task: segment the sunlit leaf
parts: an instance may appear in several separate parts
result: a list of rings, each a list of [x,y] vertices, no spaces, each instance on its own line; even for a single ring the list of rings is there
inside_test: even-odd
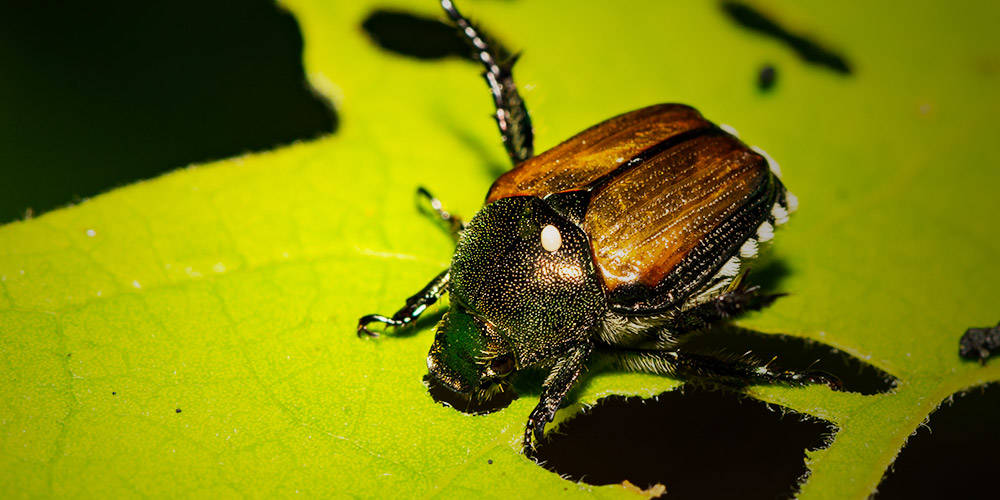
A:
[[[434,402],[423,383],[431,321],[407,335],[362,341],[353,334],[358,315],[391,311],[450,262],[449,237],[415,209],[414,189],[424,184],[458,214],[475,213],[491,180],[507,166],[478,66],[457,58],[423,61],[380,50],[359,27],[376,6],[440,18],[435,1],[329,2],[288,0],[285,4],[301,23],[309,82],[336,106],[342,125],[334,137],[193,168],[116,190],[73,207],[0,228],[0,446],[0,491],[22,495],[392,495],[506,496],[525,489],[536,495],[632,495],[620,485],[596,487],[564,480],[520,455],[520,433],[536,398],[525,395],[500,412],[473,417]],[[809,3],[774,1],[760,2],[761,11],[839,51],[852,63],[850,76],[805,63],[783,43],[739,27],[713,2],[646,2],[613,8],[606,2],[466,2],[465,10],[513,49],[524,51],[515,71],[534,120],[539,151],[608,116],[661,101],[693,104],[714,121],[730,124],[777,159],[802,208],[777,235],[772,254],[790,270],[779,286],[792,294],[740,323],[761,331],[796,335],[832,345],[899,378],[895,392],[871,396],[812,388],[752,387],[753,396],[833,422],[840,428],[830,448],[809,454],[810,476],[802,487],[801,498],[862,498],[872,492],[911,432],[951,393],[1000,378],[1000,366],[961,362],[956,341],[966,327],[996,324],[997,314],[1000,155],[994,144],[999,59],[995,7],[985,2],[960,8],[950,4]],[[588,379],[560,420],[607,394],[655,395],[680,384],[669,378],[601,372]],[[769,93],[756,90],[757,73],[765,63],[777,68],[778,82]]]

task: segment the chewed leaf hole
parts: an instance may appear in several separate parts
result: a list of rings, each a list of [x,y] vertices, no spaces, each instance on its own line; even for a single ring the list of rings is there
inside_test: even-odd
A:
[[[721,6],[725,14],[734,22],[743,28],[769,36],[784,43],[795,52],[797,56],[807,63],[815,64],[841,74],[848,75],[852,73],[852,66],[845,56],[836,52],[803,34],[797,33],[783,26],[763,12],[746,3],[737,1],[723,1]]]
[[[664,484],[668,498],[788,498],[794,495],[799,479],[806,474],[805,451],[823,448],[831,439],[837,428],[827,422],[775,410],[773,406],[726,391],[711,391],[688,386],[681,390],[661,394],[653,399],[613,396],[601,400],[593,407],[563,424],[539,445],[538,456],[545,468],[575,480],[597,485],[621,483],[626,480],[642,488]]]
[[[772,366],[788,369],[822,371],[836,376],[843,383],[843,390],[868,395],[890,392],[896,385],[897,379],[890,374],[849,354],[824,344],[793,336],[761,333],[728,325],[722,325],[686,339],[682,347],[685,350],[706,353],[722,353],[737,355],[748,352],[755,358],[762,361],[772,361]]]
[[[451,56],[466,56],[470,51],[458,30],[443,21],[403,12],[384,10],[375,10],[362,22],[362,28],[372,41],[385,50],[421,59],[439,59]]]
[[[444,21],[443,14],[441,19],[394,10],[378,9],[372,11],[363,21],[361,27],[374,43],[383,49],[402,55],[424,60],[435,60],[453,56],[465,58],[474,61],[478,61],[460,31]],[[498,60],[502,62],[510,56],[510,52],[497,40],[491,37],[482,27],[477,25],[476,29],[498,55]]]
[[[98,2],[64,3],[55,8],[44,2],[5,2],[0,9],[0,67],[5,68],[0,103],[6,125],[2,139],[4,186],[0,193],[0,223],[21,217],[29,206],[35,215],[181,166],[266,150],[336,132],[340,119],[330,103],[309,89],[302,60],[303,39],[296,19],[272,1],[250,0],[235,8],[227,2],[141,2],[113,0]]]
[[[954,398],[952,403],[945,402],[930,418],[926,428],[921,428],[911,437],[878,488],[877,500],[920,498],[985,498],[991,496],[987,492],[993,490],[997,465],[996,451],[1000,446],[1000,385],[995,384],[982,389],[975,389]]]

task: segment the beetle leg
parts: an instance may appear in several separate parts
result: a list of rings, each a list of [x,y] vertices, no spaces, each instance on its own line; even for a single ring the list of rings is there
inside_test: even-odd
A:
[[[461,218],[443,209],[442,203],[425,188],[421,186],[417,190],[417,194],[426,201],[430,208],[440,219],[446,223],[453,238],[457,241],[459,233],[465,229],[466,224]]]
[[[794,385],[824,384],[835,390],[842,390],[842,382],[831,374],[816,370],[775,370],[770,367],[770,362],[762,363],[752,358],[745,356],[734,359],[722,359],[717,357],[674,351],[634,350],[614,350],[615,362],[622,369],[692,379],[697,379],[741,387],[754,384],[782,383]]]
[[[450,270],[445,270],[438,275],[429,283],[417,293],[406,300],[406,304],[390,318],[379,314],[370,314],[360,318],[357,327],[358,336],[365,334],[376,338],[379,334],[368,329],[367,325],[374,322],[379,322],[390,326],[401,327],[415,321],[426,308],[436,302],[447,289],[450,277]]]
[[[533,132],[529,116],[524,102],[518,92],[512,76],[512,68],[517,59],[516,55],[499,61],[498,53],[457,9],[452,0],[441,0],[442,7],[455,25],[461,30],[471,46],[477,51],[478,58],[485,68],[484,76],[490,88],[496,110],[495,118],[509,157],[514,166],[533,156]]]
[[[679,314],[675,320],[675,333],[683,333],[695,330],[712,323],[738,316],[746,312],[763,309],[785,294],[762,294],[758,285],[745,288],[741,287],[729,292],[720,295],[709,301],[694,307]]]
[[[685,377],[706,379],[724,382],[734,382],[738,385],[780,383],[795,385],[824,384],[834,390],[839,390],[843,389],[842,382],[832,374],[816,370],[784,370],[778,371],[771,369],[770,362],[763,364],[754,359],[745,357],[735,360],[725,360],[710,356],[678,352],[676,356],[676,365],[675,369],[678,374]]]
[[[557,410],[567,394],[585,368],[585,363],[593,349],[592,344],[585,344],[574,348],[563,357],[557,361],[544,383],[539,403],[529,415],[523,439],[523,447],[526,455],[532,456],[534,451],[533,436],[535,441],[543,441],[545,425],[552,421]]]

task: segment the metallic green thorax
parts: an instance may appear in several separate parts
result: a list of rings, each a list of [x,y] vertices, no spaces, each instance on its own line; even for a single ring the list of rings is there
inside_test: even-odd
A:
[[[543,362],[564,353],[569,348],[590,337],[592,328],[607,310],[606,299],[594,268],[588,238],[580,228],[553,210],[546,201],[536,197],[509,197],[489,204],[472,219],[460,238],[451,266],[451,282],[449,288],[451,308],[439,325],[428,363],[432,375],[454,389],[464,393],[474,390],[495,376],[490,370],[490,361],[502,356],[511,356],[517,369]],[[543,248],[541,233],[549,224],[557,229],[562,242],[554,252]]]

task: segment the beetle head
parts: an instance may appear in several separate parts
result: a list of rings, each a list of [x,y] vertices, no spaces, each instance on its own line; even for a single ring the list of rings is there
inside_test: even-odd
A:
[[[546,201],[536,197],[519,196],[500,199],[486,206],[469,222],[459,241],[451,264],[449,290],[451,308],[439,324],[428,362],[431,375],[458,393],[487,392],[514,371],[556,357],[575,344],[587,340],[590,328],[606,309],[606,300],[594,268],[588,240],[584,231],[552,209]]]
[[[436,330],[435,339],[427,360],[428,370],[433,377],[451,390],[459,393],[474,394],[478,397],[487,396],[496,390],[505,387],[508,377],[515,369],[515,361],[505,344],[495,333],[495,329],[487,322],[471,314],[461,306],[453,303],[452,308],[443,317]]]

